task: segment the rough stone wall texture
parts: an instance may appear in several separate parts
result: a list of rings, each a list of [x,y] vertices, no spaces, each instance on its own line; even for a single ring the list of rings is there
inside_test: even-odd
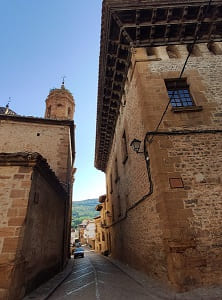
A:
[[[8,294],[9,290],[12,286],[12,282],[15,270],[16,267],[20,267],[20,263],[25,260],[24,254],[19,251],[21,246],[24,233],[25,218],[27,210],[30,186],[31,186],[31,178],[32,168],[26,168],[18,166],[0,166],[0,204],[1,208],[0,229],[0,299],[8,299],[9,295]]]
[[[95,249],[95,239],[88,238],[87,244],[88,244],[91,249]]]
[[[112,220],[108,221],[112,233],[112,255],[152,275],[169,281],[180,290],[200,285],[222,283],[222,274],[220,269],[222,252],[221,247],[221,177],[222,171],[221,134],[204,133],[174,136],[155,136],[151,144],[147,144],[150,160],[150,167],[154,189],[152,194],[133,209],[128,212],[126,217],[125,211],[149,192],[149,182],[143,154],[137,154],[130,149],[129,144],[134,138],[144,139],[146,132],[154,131],[169,100],[164,80],[170,78],[178,78],[188,51],[185,46],[175,46],[177,58],[169,58],[166,47],[155,48],[152,56],[147,56],[145,49],[137,49],[134,53],[125,88],[125,92],[116,127],[111,151],[106,172],[107,184],[107,208],[112,211]],[[199,56],[191,56],[184,75],[190,85],[190,90],[196,104],[203,107],[201,111],[195,111],[175,113],[169,108],[160,127],[159,131],[184,130],[198,130],[221,129],[221,123],[222,103],[221,98],[222,88],[220,82],[222,56],[212,54],[207,48],[205,44],[197,45]],[[124,156],[122,144],[124,129],[126,134],[128,153],[128,158],[123,164]],[[184,186],[180,188],[171,188],[169,182],[170,178],[176,178],[183,181]]]
[[[102,246],[101,239],[101,218],[97,218],[96,220],[95,218],[95,227],[96,225],[95,230],[95,251],[99,253],[101,253]]]
[[[188,248],[178,254],[182,263],[183,273],[180,279],[182,285],[189,284],[218,284],[222,282],[221,260],[222,254],[222,236],[221,232],[222,224],[221,222],[222,216],[222,134],[210,134],[190,135],[181,137],[170,137],[171,146],[166,150],[168,160],[178,156],[178,160],[172,164],[173,169],[172,175],[177,174],[182,178],[184,185],[183,206],[183,215],[187,214],[187,224],[183,228],[182,235],[180,241],[186,238],[195,242],[192,248]],[[177,216],[173,222],[173,216],[170,220],[172,229],[172,233],[178,218]],[[170,197],[165,201],[171,201]]]
[[[221,265],[221,244],[222,240],[221,231],[221,201],[222,189],[221,185],[222,163],[222,134],[204,134],[191,134],[180,136],[161,136],[155,137],[152,144],[148,146],[151,163],[151,172],[153,175],[154,189],[159,189],[161,194],[157,204],[157,208],[163,227],[163,234],[165,247],[165,251],[167,258],[167,268],[169,281],[180,289],[184,289],[194,286],[217,284],[221,283],[222,274],[219,266]],[[172,188],[170,184],[170,178],[180,178],[183,183],[183,188]],[[157,167],[159,171],[156,178],[153,172]]]
[[[222,123],[221,119],[222,105],[221,97],[222,87],[219,82],[221,74],[221,69],[222,55],[215,55],[209,51],[206,44],[202,44],[197,46],[200,52],[200,56],[191,56],[188,61],[183,77],[187,78],[187,81],[190,86],[190,90],[196,104],[204,107],[202,112],[177,114],[173,114],[169,108],[160,129],[190,129],[194,129],[215,128],[221,128]],[[168,58],[157,52],[154,57],[160,61],[150,61],[146,63],[137,61],[136,65],[142,82],[143,90],[145,94],[144,100],[143,119],[146,120],[146,129],[153,131],[160,117],[168,102],[168,98],[167,91],[165,86],[164,79],[173,78],[177,78],[184,64],[184,59],[187,54],[186,46],[177,46],[177,50],[180,54],[181,58]],[[138,57],[142,54],[138,52]],[[138,49],[142,52],[143,49]]]
[[[67,198],[57,192],[54,186],[50,184],[51,183],[36,170],[32,175],[32,184],[30,194],[24,238],[23,247],[22,251],[24,252],[26,261],[25,272],[25,283],[27,292],[31,290],[63,268],[64,257],[68,257],[64,253],[65,227],[64,227],[66,215],[65,213]]]
[[[81,245],[86,244],[86,238],[84,236],[84,228],[79,228],[79,235],[80,243],[83,244]]]
[[[135,75],[126,83],[126,92],[117,122],[115,134],[106,172],[107,188],[107,209],[112,213],[112,217],[107,221],[108,225],[125,217],[126,209],[133,205],[149,192],[150,186],[143,154],[135,154],[129,145],[131,141],[135,138],[139,139],[143,141],[145,134],[144,120],[142,119],[144,92],[139,75]],[[162,239],[162,230],[159,224],[161,222],[156,208],[159,191],[156,189],[151,197],[132,210],[128,212],[128,216],[123,221],[112,226],[111,230],[112,240],[111,238],[112,254],[114,257],[122,260],[143,271],[148,272],[166,279],[166,259],[164,253],[164,245]],[[125,132],[128,156],[126,162],[123,144],[124,143],[124,130]]]
[[[48,163],[53,170],[61,181],[66,183],[70,181],[70,163],[71,159],[70,154],[70,135],[68,126],[51,125],[35,123],[18,122],[7,120],[0,120],[0,133],[1,139],[0,152],[31,152],[37,152],[41,154],[45,159],[46,157]]]
[[[95,219],[95,223],[96,227],[95,232],[95,251],[103,254],[109,250],[110,250],[108,246],[108,231],[106,227],[106,211],[107,213],[106,207],[106,203],[105,201],[102,205],[103,207],[101,211],[100,212],[100,218]]]
[[[61,268],[64,251],[63,246],[63,235],[64,221],[65,201],[54,189],[49,182],[36,171],[33,173],[32,167],[14,166],[0,166],[0,184],[1,188],[0,199],[1,210],[0,233],[0,299],[22,299],[25,293],[31,290],[43,281],[49,278],[53,273]]]

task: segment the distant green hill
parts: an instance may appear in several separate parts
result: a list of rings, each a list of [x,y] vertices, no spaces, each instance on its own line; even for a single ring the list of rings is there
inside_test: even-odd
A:
[[[99,204],[98,199],[86,199],[88,200],[76,201],[72,202],[72,227],[76,227],[75,228],[80,224],[81,224],[84,219],[91,219],[99,215],[100,213],[95,210],[96,205]]]

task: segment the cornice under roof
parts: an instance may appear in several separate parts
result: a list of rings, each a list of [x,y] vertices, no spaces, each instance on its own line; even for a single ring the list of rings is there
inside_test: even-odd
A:
[[[131,58],[131,48],[157,46],[172,44],[188,44],[193,42],[194,35],[195,35],[200,26],[200,36],[197,42],[221,41],[222,35],[222,0],[212,1],[211,6],[202,24],[201,25],[202,17],[208,5],[208,1],[180,0],[169,1],[163,0],[103,0],[100,54],[99,69],[97,116],[96,142],[95,151],[95,167],[105,172],[108,159],[123,91],[126,78]]]

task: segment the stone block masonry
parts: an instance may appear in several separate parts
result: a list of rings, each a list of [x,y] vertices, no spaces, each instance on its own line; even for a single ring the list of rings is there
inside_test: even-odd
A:
[[[222,132],[214,133],[198,133],[192,131],[186,134],[177,135],[176,133],[166,134],[163,133],[155,137],[152,144],[148,146],[151,162],[151,172],[156,166],[155,156],[158,152],[159,168],[161,182],[155,186],[163,191],[157,205],[157,210],[163,223],[163,231],[167,256],[168,268],[168,275],[171,282],[176,286],[183,287],[220,284],[222,276],[220,268],[221,262],[221,246],[222,242],[221,229],[222,205],[222,189],[221,185],[222,163]],[[175,188],[170,185],[170,178],[176,178],[181,179],[183,186],[179,188]],[[155,185],[158,179],[153,177]],[[169,145],[164,148],[164,144]]]
[[[46,162],[39,154],[25,153],[20,153],[8,154],[0,153],[0,204],[1,208],[0,225],[0,299],[19,300],[28,292],[37,286],[43,281],[50,277],[53,273],[62,269],[64,261],[64,247],[63,243],[65,238],[63,227],[64,223],[66,202],[68,202],[68,195],[59,182],[55,175],[49,168]]]
[[[74,124],[73,118],[75,107],[73,96],[65,87],[63,82],[61,88],[51,90],[46,101],[45,118],[41,118],[20,116],[13,112],[7,113],[4,108],[0,109],[0,134],[1,138],[0,151],[0,265],[1,272],[0,279],[0,299],[18,300],[47,279],[64,268],[70,255],[69,245],[70,241],[72,189],[75,169],[73,167],[75,157]]]
[[[222,131],[220,114],[222,109],[220,76],[222,55],[214,54],[208,49],[206,44],[198,44],[195,49],[199,56],[193,53],[183,75],[187,80],[195,105],[189,111],[182,109],[175,111],[170,105],[159,128],[158,133],[154,132],[156,127],[169,100],[165,80],[178,77],[188,51],[185,45],[175,45],[169,49],[178,55],[170,59],[169,50],[165,46],[152,48],[152,55],[148,55],[145,48],[133,50],[131,66],[128,73],[124,94],[118,116],[106,170],[107,191],[106,208],[111,212],[112,218],[107,218],[108,230],[111,234],[111,249],[113,257],[122,260],[143,271],[170,283],[177,289],[181,291],[195,287],[222,284],[221,261],[222,252],[221,247],[222,187]],[[148,153],[149,159],[149,170],[146,167],[143,153],[137,154],[128,146],[135,137],[143,142],[146,135],[145,149]],[[153,191],[149,194],[151,183],[153,184]],[[123,147],[125,138],[127,147]]]
[[[15,265],[18,261],[16,257],[19,245],[23,236],[23,232],[22,229],[25,222],[25,212],[27,211],[29,192],[31,185],[31,181],[32,167],[25,167],[25,173],[23,173],[24,169],[19,166],[8,166],[7,164],[3,165],[1,161],[0,170],[0,184],[1,188],[0,197],[1,214],[0,219],[0,299],[7,299],[13,276]],[[26,187],[22,186],[26,182]]]
[[[26,121],[22,121],[22,119],[17,117],[16,119],[0,120],[1,124],[0,129],[0,136],[3,141],[0,146],[0,152],[37,152],[44,156],[58,177],[62,182],[66,183],[71,179],[70,169],[67,173],[68,166],[68,162],[72,161],[70,150],[68,146],[70,139],[69,126],[65,126],[61,123],[60,125],[52,124],[44,124],[44,120],[42,120],[42,124],[38,123],[34,123],[32,119],[22,118]],[[4,116],[0,116],[0,119],[5,117]]]

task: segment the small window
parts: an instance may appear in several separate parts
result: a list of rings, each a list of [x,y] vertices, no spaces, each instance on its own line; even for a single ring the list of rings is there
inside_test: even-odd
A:
[[[109,187],[107,183],[106,186],[106,190],[108,196],[109,191]],[[107,200],[108,202],[108,199]]]
[[[118,217],[121,217],[122,214],[121,201],[120,195],[118,195],[118,201],[117,199],[118,203]]]
[[[123,108],[126,104],[126,97],[125,92],[122,97],[122,101],[121,101]]]
[[[127,142],[125,130],[122,137],[122,148],[123,158],[122,163],[125,164],[128,158],[128,155]]]
[[[36,192],[34,194],[34,203],[37,204],[39,203],[39,197],[40,199],[39,195],[39,194],[40,193]]]
[[[51,106],[49,106],[47,110],[47,117],[49,118],[51,115]]]
[[[116,156],[115,163],[115,183],[117,183],[119,179],[118,165],[117,157]]]
[[[155,48],[153,47],[147,47],[146,50],[148,56],[152,56],[156,54],[155,52]]]
[[[110,194],[114,193],[113,192],[113,188],[112,177],[112,172],[110,175]]]
[[[195,104],[193,100],[189,90],[189,86],[187,83],[186,79],[168,79],[170,80],[165,80],[165,84],[167,89],[169,98],[172,106],[174,108],[188,107],[195,106]]]
[[[114,210],[114,206],[112,204],[112,220],[114,223],[115,219]]]
[[[68,117],[71,117],[71,109],[72,108],[68,107]]]

